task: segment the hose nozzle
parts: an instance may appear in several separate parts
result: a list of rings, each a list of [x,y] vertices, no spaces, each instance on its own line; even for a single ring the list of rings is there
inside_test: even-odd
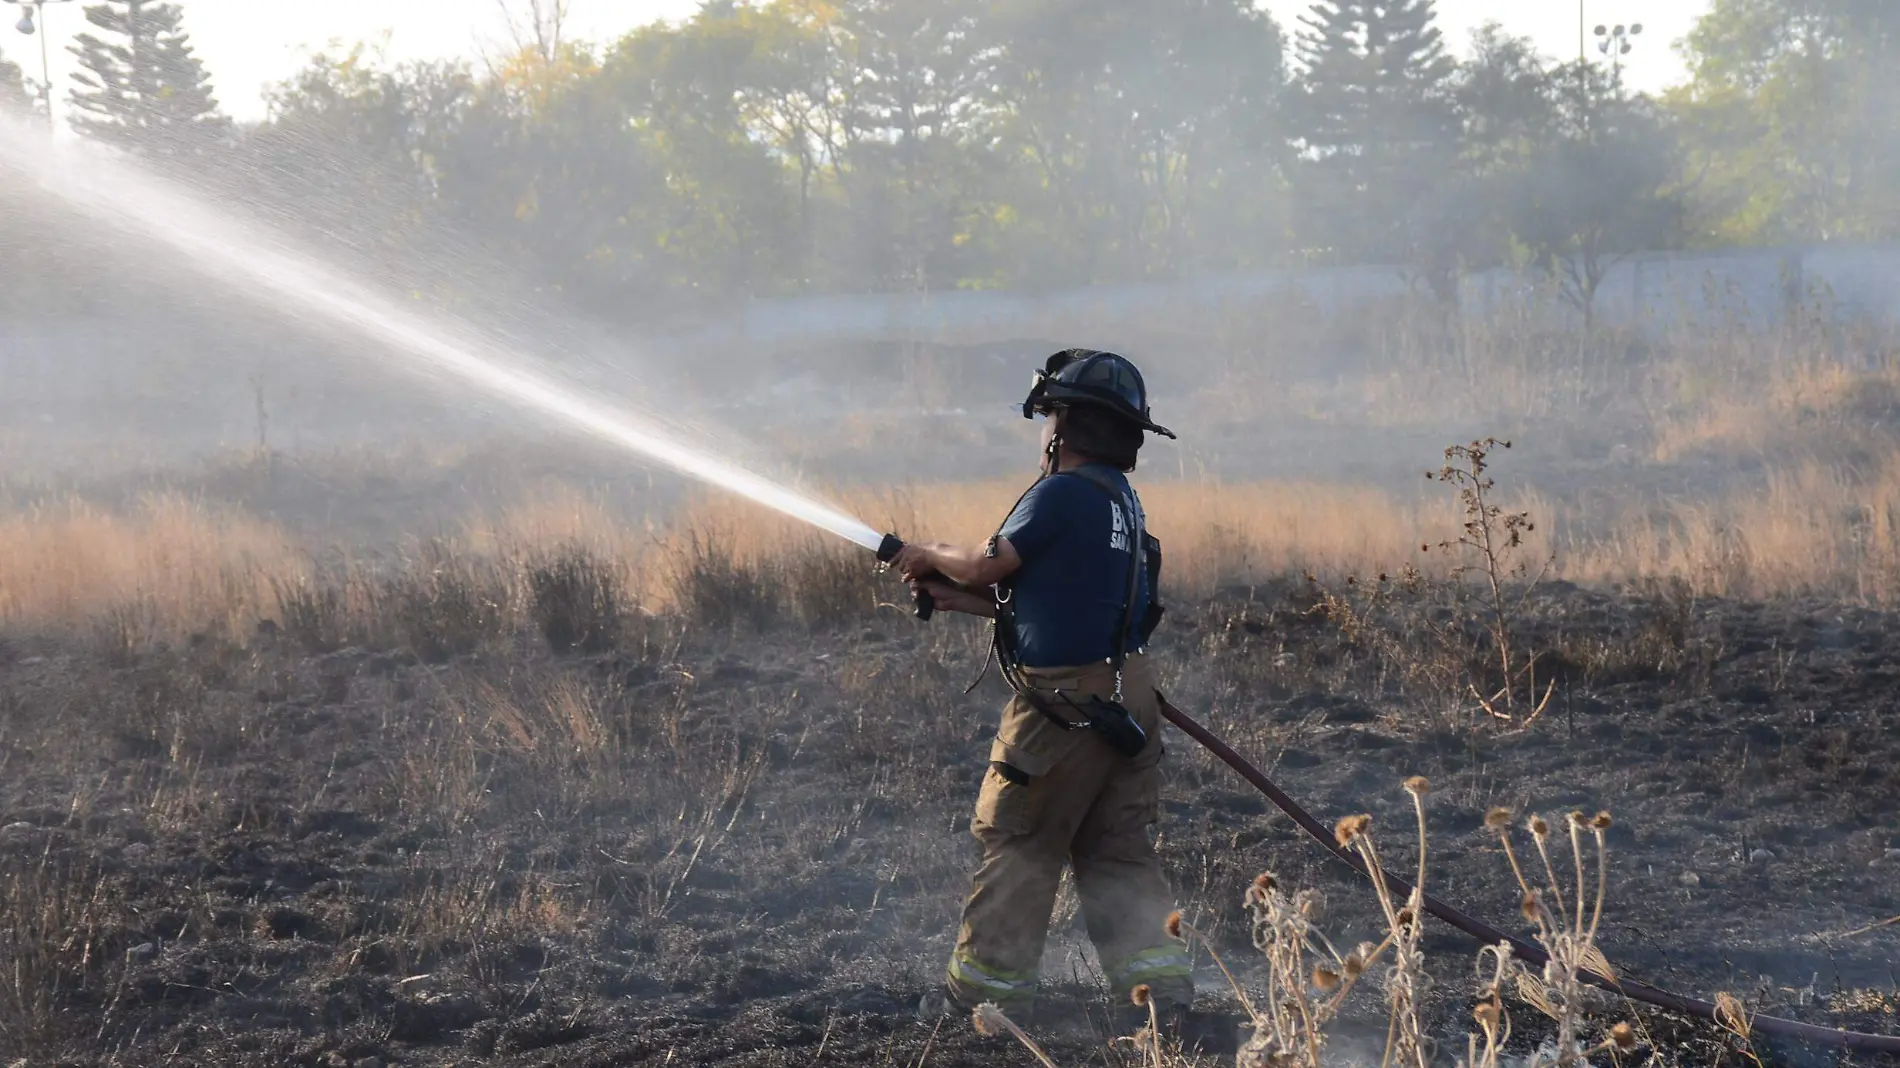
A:
[[[893,533],[886,533],[876,551],[876,558],[880,563],[889,564],[904,547],[904,542]]]
[[[893,533],[886,533],[876,551],[876,559],[881,563],[890,564],[904,547],[904,542]],[[914,614],[919,621],[928,621],[934,613],[935,605],[933,596],[927,591],[919,588],[914,595]]]

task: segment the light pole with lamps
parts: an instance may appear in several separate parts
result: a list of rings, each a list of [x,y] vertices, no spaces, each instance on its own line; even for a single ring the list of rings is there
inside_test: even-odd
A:
[[[1612,69],[1612,87],[1620,93],[1621,59],[1632,51],[1635,38],[1643,32],[1641,22],[1628,25],[1617,24],[1613,28],[1600,24],[1595,27],[1594,34],[1599,39],[1598,52],[1610,58]]]
[[[49,47],[46,33],[42,32],[44,20],[44,9],[47,4],[68,3],[74,0],[5,0],[5,2],[17,5],[22,9],[22,14],[15,28],[22,34],[31,36],[38,32],[40,37],[42,60],[41,94],[48,124],[53,125],[53,88],[51,80]]]

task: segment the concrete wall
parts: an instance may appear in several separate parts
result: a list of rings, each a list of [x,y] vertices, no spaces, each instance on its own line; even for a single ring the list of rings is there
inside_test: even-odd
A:
[[[1165,284],[1096,287],[1034,295],[984,291],[816,297],[752,302],[692,340],[777,347],[831,338],[968,344],[1028,335],[1087,339],[1142,325],[1166,329],[1185,327],[1210,313],[1276,304],[1320,315],[1348,314],[1357,306],[1427,292],[1400,267],[1364,266],[1238,273]],[[1661,333],[1741,322],[1762,330],[1804,310],[1842,325],[1900,329],[1900,247],[1829,247],[1640,253],[1610,264],[1600,284],[1596,307],[1599,323]],[[1460,309],[1468,320],[1508,315],[1533,318],[1553,328],[1578,326],[1582,315],[1539,273],[1495,269],[1469,274],[1460,280]]]
[[[973,345],[1031,340],[1114,345],[1134,336],[1205,336],[1211,322],[1246,324],[1248,314],[1267,326],[1288,316],[1333,317],[1427,292],[1397,267],[1367,266],[1236,273],[1177,283],[1083,288],[1038,294],[974,291],[921,294],[845,295],[750,302],[691,335],[639,340],[637,347],[661,356],[671,343],[687,350],[761,353],[837,340]],[[65,418],[79,410],[122,409],[136,414],[140,397],[184,393],[198,434],[222,441],[254,436],[250,378],[262,375],[273,398],[301,389],[307,401],[332,393],[345,414],[373,424],[397,414],[359,407],[364,399],[394,399],[384,391],[362,386],[360,395],[321,358],[298,360],[292,369],[266,357],[280,346],[241,340],[237,331],[183,326],[131,332],[94,321],[52,327],[0,321],[0,414],[13,421]],[[1900,247],[1825,246],[1817,248],[1648,253],[1623,258],[1608,269],[1597,298],[1600,322],[1660,333],[1742,321],[1763,329],[1798,314],[1820,316],[1841,325],[1900,330]],[[1581,317],[1542,275],[1490,269],[1461,279],[1459,300],[1468,322],[1510,315],[1558,328],[1576,325]]]

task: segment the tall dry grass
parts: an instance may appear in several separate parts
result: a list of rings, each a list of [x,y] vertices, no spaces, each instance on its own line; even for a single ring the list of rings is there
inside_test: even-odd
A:
[[[83,628],[113,614],[136,611],[140,625],[156,633],[175,635],[210,627],[247,635],[271,603],[272,582],[302,579],[308,572],[307,560],[283,531],[244,512],[211,506],[179,496],[153,496],[126,512],[117,512],[70,498],[0,518],[0,625],[16,629]]]
[[[617,613],[682,615],[699,624],[836,623],[901,597],[894,581],[874,577],[868,552],[730,497],[697,499],[664,521],[629,519],[601,496],[555,488],[492,516],[471,518],[453,536],[415,544],[394,555],[318,568],[334,551],[306,552],[290,533],[246,513],[174,496],[150,498],[123,512],[69,499],[0,518],[0,626],[14,632],[77,632],[108,623],[122,641],[177,640],[199,632],[245,638],[263,621],[302,624],[324,648],[352,643],[373,625],[423,636],[445,656],[495,633],[596,613],[570,640],[585,644],[590,626],[619,625]],[[1547,576],[1598,585],[1653,579],[1678,581],[1695,594],[1739,597],[1826,596],[1882,605],[1900,603],[1900,453],[1867,464],[1810,461],[1767,469],[1753,485],[1700,499],[1633,499],[1588,509],[1511,485],[1508,465],[1498,471],[1506,505],[1529,510],[1538,524],[1528,553],[1550,561]],[[1153,528],[1165,545],[1167,595],[1179,601],[1278,576],[1374,574],[1410,567],[1441,576],[1454,561],[1420,549],[1457,531],[1457,501],[1427,483],[1409,497],[1366,487],[1290,482],[1154,481],[1141,486]],[[918,486],[896,493],[844,492],[842,506],[906,537],[977,542],[995,528],[1022,486],[996,481]]]
[[[1559,546],[1559,574],[1581,583],[1608,583],[1644,578],[1680,579],[1696,593],[1741,597],[1832,596],[1881,605],[1900,603],[1900,459],[1892,458],[1867,469],[1809,462],[1767,472],[1758,486],[1715,499],[1664,502],[1604,524],[1602,530]]]

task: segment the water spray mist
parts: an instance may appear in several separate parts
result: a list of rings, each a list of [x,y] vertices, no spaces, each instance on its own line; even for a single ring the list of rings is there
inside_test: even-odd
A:
[[[271,228],[233,218],[229,208],[154,175],[110,151],[80,140],[57,142],[46,133],[0,111],[0,173],[21,174],[28,183],[116,232],[144,238],[177,253],[196,271],[277,308],[346,329],[402,358],[404,368],[420,376],[447,376],[490,395],[734,493],[871,550],[879,549],[883,537],[860,520],[737,464],[688,445],[630,413],[521,366],[521,358],[462,324],[408,308],[355,280]]]

